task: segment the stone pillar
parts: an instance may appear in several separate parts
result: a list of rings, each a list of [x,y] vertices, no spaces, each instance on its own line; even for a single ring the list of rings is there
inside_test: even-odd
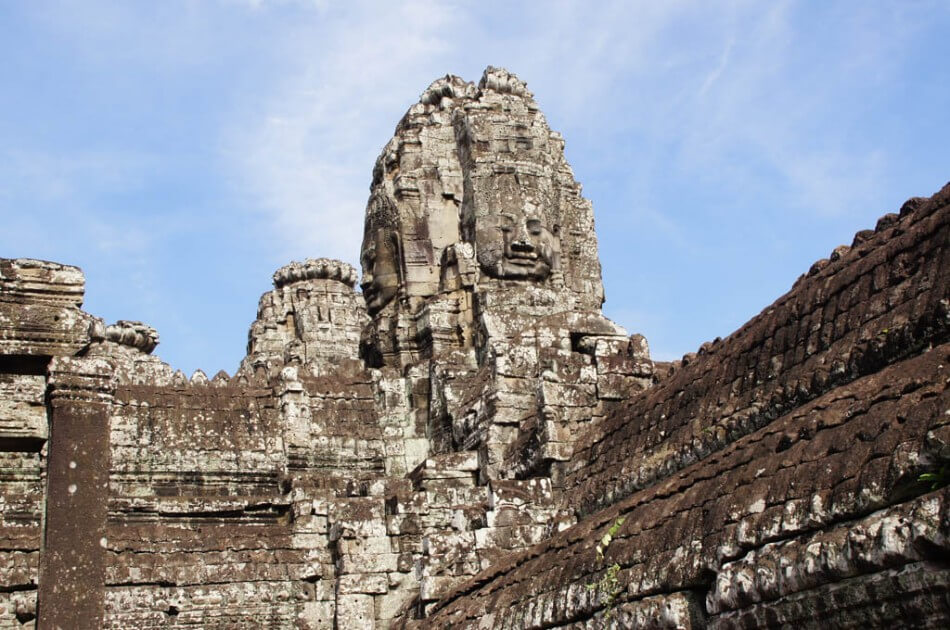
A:
[[[311,446],[311,428],[313,420],[309,402],[309,397],[303,385],[299,380],[298,370],[296,366],[287,366],[282,369],[276,390],[283,426],[283,436],[288,454],[294,451],[303,452]]]
[[[38,628],[45,630],[94,630],[101,626],[104,604],[106,524],[108,512],[110,453],[109,413],[114,396],[113,365],[104,358],[53,358],[49,371],[50,435],[48,449],[46,516],[38,590]]]

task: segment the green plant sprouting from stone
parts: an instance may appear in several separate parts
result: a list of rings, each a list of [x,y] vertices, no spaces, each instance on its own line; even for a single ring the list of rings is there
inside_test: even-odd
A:
[[[601,602],[605,609],[604,619],[609,619],[612,614],[613,606],[617,597],[622,589],[618,577],[620,565],[615,563],[608,567],[599,581],[587,585],[587,589],[592,591],[596,589],[601,595]],[[597,559],[601,564],[604,560],[604,554],[626,518],[618,517],[601,539],[596,548]]]
[[[923,483],[929,483],[931,491],[950,484],[950,466],[944,465],[936,472],[921,474],[918,478],[918,482]]]
[[[618,532],[625,519],[624,517],[618,517],[601,539],[596,548],[597,558],[602,562],[604,558],[604,553],[614,537]]]

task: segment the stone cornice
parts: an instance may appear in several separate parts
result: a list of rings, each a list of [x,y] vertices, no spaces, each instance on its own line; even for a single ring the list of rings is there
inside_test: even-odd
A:
[[[358,277],[357,271],[352,265],[338,260],[326,258],[308,259],[302,262],[295,261],[278,269],[273,275],[273,280],[275,287],[280,288],[297,282],[311,280],[334,280],[342,283],[350,287],[354,287]]]

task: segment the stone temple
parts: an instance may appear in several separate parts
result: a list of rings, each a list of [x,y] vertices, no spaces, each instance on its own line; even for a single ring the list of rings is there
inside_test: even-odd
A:
[[[184,377],[152,354],[159,336],[149,325],[126,320],[109,325],[82,310],[84,277],[77,267],[29,259],[0,259],[0,629],[220,629],[555,628],[950,627],[950,185],[929,199],[915,198],[815,264],[782,296],[737,331],[671,363],[652,362],[646,341],[602,316],[603,291],[592,210],[563,155],[563,139],[550,129],[525,83],[505,70],[488,67],[477,86],[452,75],[435,81],[403,117],[373,168],[361,253],[362,273],[336,259],[307,259],[278,269],[250,327],[247,355],[234,375]]]

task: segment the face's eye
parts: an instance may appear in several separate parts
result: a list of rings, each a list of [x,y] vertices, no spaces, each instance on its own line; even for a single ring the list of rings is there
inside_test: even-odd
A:
[[[501,214],[499,218],[499,229],[506,232],[513,229],[515,224],[515,220],[513,216],[509,214]]]
[[[361,259],[361,263],[364,268],[370,268],[374,265],[376,256],[375,255],[375,247],[371,247],[365,251]]]
[[[526,227],[531,234],[536,235],[541,234],[542,230],[542,225],[540,219],[528,219],[526,223]]]

